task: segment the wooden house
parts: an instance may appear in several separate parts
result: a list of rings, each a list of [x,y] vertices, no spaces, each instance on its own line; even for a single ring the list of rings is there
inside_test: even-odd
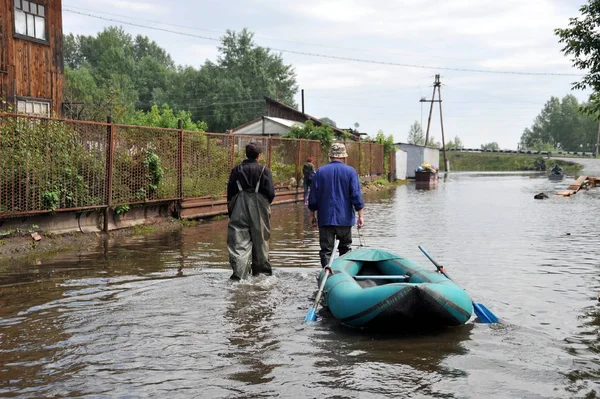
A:
[[[63,103],[64,67],[63,58],[62,0],[0,0],[0,98],[5,101],[4,110],[9,106],[21,113],[43,116],[60,116]]]

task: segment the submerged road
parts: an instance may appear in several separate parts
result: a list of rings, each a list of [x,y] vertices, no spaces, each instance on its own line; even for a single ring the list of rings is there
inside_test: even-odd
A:
[[[255,278],[243,283],[230,283],[225,246],[227,220],[215,221],[174,233],[152,235],[108,242],[96,248],[65,252],[48,259],[34,259],[0,266],[0,397],[38,398],[42,397],[297,398],[579,398],[600,396],[600,312],[596,295],[600,290],[598,275],[600,240],[596,216],[600,205],[600,189],[585,190],[570,198],[532,199],[535,193],[565,190],[569,181],[551,182],[542,174],[508,173],[453,173],[433,191],[423,191],[410,184],[388,192],[372,193],[367,197],[365,244],[382,248],[429,265],[417,246],[421,244],[476,301],[484,304],[502,319],[499,325],[467,324],[461,327],[419,334],[390,334],[362,332],[342,327],[324,311],[316,325],[302,324],[317,288],[315,278],[319,270],[317,232],[309,227],[308,213],[302,205],[274,207],[272,245],[273,276]],[[584,173],[595,174],[595,163]]]

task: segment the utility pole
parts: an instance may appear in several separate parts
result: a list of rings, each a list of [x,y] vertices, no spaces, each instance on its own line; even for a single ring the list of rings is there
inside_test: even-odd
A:
[[[304,99],[304,89],[302,89],[301,92],[301,100],[302,114],[306,113],[305,112]]]
[[[429,134],[432,114],[433,110],[433,106],[435,102],[439,103],[442,140],[442,148],[444,159],[444,164],[445,172],[449,172],[449,161],[446,153],[445,136],[443,124],[442,108],[441,89],[440,75],[436,73],[433,88],[432,100],[426,100],[425,98],[421,98],[420,102],[430,102],[430,110],[429,114],[427,127],[425,141],[425,146],[427,146],[429,142]],[[438,100],[435,99],[437,90],[438,96]]]

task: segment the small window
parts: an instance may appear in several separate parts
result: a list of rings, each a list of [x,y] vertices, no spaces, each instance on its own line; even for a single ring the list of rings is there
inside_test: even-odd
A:
[[[39,101],[31,100],[33,101],[25,100],[17,100],[17,109],[18,113],[19,113],[44,117],[50,117],[50,102],[43,101]]]
[[[45,41],[46,39],[46,16],[45,7],[36,3],[25,0],[15,0],[14,15],[15,13],[15,33],[19,35],[26,36]]]

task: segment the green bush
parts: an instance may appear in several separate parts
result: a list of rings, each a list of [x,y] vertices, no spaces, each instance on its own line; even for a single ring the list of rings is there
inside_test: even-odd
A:
[[[9,117],[1,117],[0,122],[0,212],[20,212],[42,210],[54,211],[61,208],[85,207],[100,205],[105,202],[104,191],[105,157],[102,150],[104,135],[96,139],[78,134],[72,126],[59,121]]]

